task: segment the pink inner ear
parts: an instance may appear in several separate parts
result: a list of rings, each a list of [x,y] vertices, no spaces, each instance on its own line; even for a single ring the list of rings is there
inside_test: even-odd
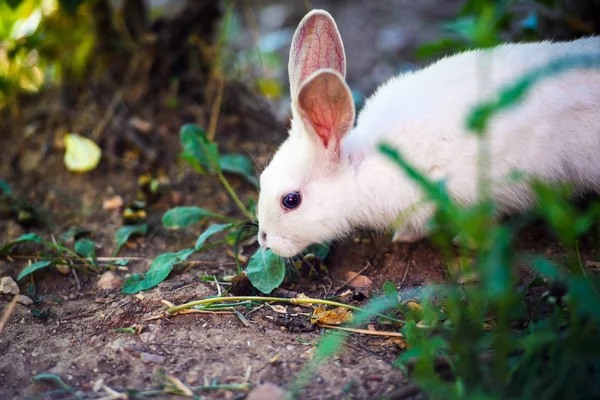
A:
[[[305,122],[309,125],[325,147],[329,148],[332,142],[339,154],[339,148],[342,138],[352,127],[354,120],[354,106],[350,92],[340,75],[330,70],[327,70],[316,74],[301,87],[298,100],[299,106]]]
[[[322,12],[317,12],[309,15],[298,28],[295,34],[291,49],[290,62],[290,82],[292,86],[292,91],[295,91],[306,78],[319,69],[328,68],[333,69],[345,77],[345,58],[343,45],[334,21],[329,15]]]

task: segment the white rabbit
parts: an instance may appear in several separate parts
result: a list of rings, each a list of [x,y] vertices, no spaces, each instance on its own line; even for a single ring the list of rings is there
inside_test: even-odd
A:
[[[292,103],[292,122],[289,135],[260,177],[261,188],[258,206],[259,244],[284,257],[296,255],[309,245],[343,237],[357,228],[380,230],[396,229],[394,240],[410,242],[425,237],[433,206],[424,202],[422,192],[400,168],[378,152],[377,146],[384,141],[396,147],[407,160],[433,179],[444,179],[450,195],[460,204],[470,204],[478,199],[478,138],[465,127],[468,113],[482,101],[493,99],[501,89],[530,71],[560,57],[582,54],[600,54],[600,37],[595,37],[560,43],[505,44],[490,50],[467,51],[441,60],[419,71],[404,73],[386,82],[368,99],[355,127],[353,98],[345,80],[345,58],[343,45],[333,18],[326,11],[316,10],[306,14],[295,32],[290,53],[289,74]],[[577,69],[540,80],[521,103],[494,116],[486,132],[489,151],[490,195],[502,212],[519,212],[533,206],[534,198],[528,184],[508,179],[514,170],[548,182],[571,182],[577,189],[600,191],[600,69]]]

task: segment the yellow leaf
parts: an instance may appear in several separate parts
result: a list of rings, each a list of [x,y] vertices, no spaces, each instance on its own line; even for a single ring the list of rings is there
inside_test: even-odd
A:
[[[318,323],[332,325],[339,325],[345,322],[351,321],[353,319],[353,315],[351,311],[345,308],[341,307],[331,310],[327,310],[323,307],[317,307],[314,311],[311,317],[311,323],[316,324]]]
[[[422,306],[418,303],[412,300],[410,300],[405,303],[405,306],[409,309],[414,312],[422,312],[423,310]]]
[[[102,152],[98,145],[90,139],[81,136],[77,134],[68,134],[64,136],[66,150],[64,160],[66,166],[68,170],[76,172],[85,172],[90,171],[96,168],[100,160]]]
[[[382,343],[384,345],[388,345],[397,347],[400,349],[404,349],[406,348],[406,344],[404,338],[405,337],[390,337]]]

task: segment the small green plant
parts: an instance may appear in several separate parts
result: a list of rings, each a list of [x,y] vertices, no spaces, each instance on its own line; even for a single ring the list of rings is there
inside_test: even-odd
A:
[[[225,244],[233,247],[236,255],[240,243],[256,234],[257,226],[253,200],[245,205],[231,186],[225,174],[234,174],[242,177],[251,184],[258,188],[258,181],[255,176],[251,161],[246,156],[239,154],[220,154],[217,143],[210,140],[204,130],[195,125],[186,125],[181,128],[180,137],[183,149],[182,159],[194,168],[197,173],[204,175],[209,174],[217,176],[222,185],[245,219],[238,219],[198,207],[177,207],[169,210],[163,215],[162,222],[164,227],[170,229],[179,229],[191,226],[208,218],[217,220],[222,223],[210,225],[199,237],[194,248],[162,254],[155,259],[147,273],[133,275],[124,283],[123,292],[134,293],[154,287],[167,278],[174,266],[187,260],[192,254]],[[261,292],[268,294],[282,283],[286,275],[286,261],[271,251],[259,248],[248,262],[247,274],[253,286]],[[318,257],[325,258],[329,247],[320,245],[318,251],[311,249],[307,250]],[[221,233],[228,233],[223,239],[207,244],[209,237]],[[236,257],[239,274],[243,271]],[[120,236],[126,241],[125,233],[129,233],[129,230]],[[122,239],[118,243],[125,243]]]
[[[28,233],[4,245],[0,250],[0,256],[7,256],[14,246],[23,243],[37,243],[43,246],[49,252],[40,252],[36,258],[38,261],[32,263],[22,270],[18,277],[18,281],[38,270],[54,265],[63,265],[78,269],[90,273],[97,273],[99,270],[96,259],[94,242],[86,237],[79,238],[75,243],[73,250],[57,242],[54,238],[50,241],[42,239],[39,235]]]

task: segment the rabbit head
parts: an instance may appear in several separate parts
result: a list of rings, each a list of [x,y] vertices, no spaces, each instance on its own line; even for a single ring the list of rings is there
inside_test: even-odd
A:
[[[334,20],[327,12],[316,10],[307,14],[300,23],[293,37],[289,61],[289,76],[292,105],[292,121],[287,140],[282,144],[260,178],[261,188],[258,205],[259,243],[281,256],[288,257],[299,253],[311,244],[333,239],[348,232],[350,227],[346,213],[354,192],[352,182],[353,174],[341,150],[342,139],[353,127],[355,116],[354,104],[351,93],[345,82],[345,58],[343,45]]]

